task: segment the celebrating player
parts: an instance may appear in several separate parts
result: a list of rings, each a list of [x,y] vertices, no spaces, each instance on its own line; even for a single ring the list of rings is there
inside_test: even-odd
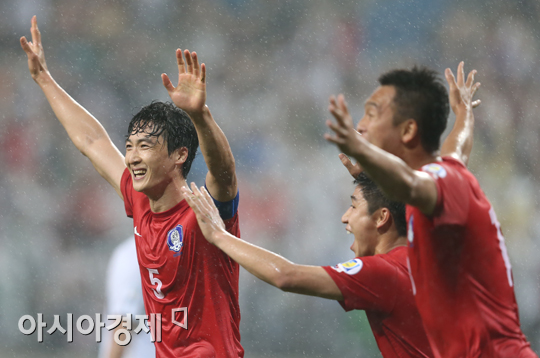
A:
[[[449,109],[446,91],[434,72],[424,68],[410,70],[393,70],[379,77],[380,85],[365,103],[365,114],[355,131],[343,96],[331,97],[329,110],[337,121],[326,123],[334,133],[325,135],[327,140],[337,145],[342,152],[355,158],[366,172],[390,198],[407,204],[408,250],[412,283],[418,308],[435,357],[536,357],[521,330],[513,287],[511,268],[503,237],[495,213],[476,180],[457,156],[440,156],[439,149],[440,138],[445,128]],[[460,102],[465,110],[471,110],[473,96],[478,86],[472,85],[474,73],[470,74],[465,83],[462,62],[458,69],[457,87],[470,88],[461,95]],[[453,79],[453,75],[448,68],[445,77]]]
[[[218,211],[204,187],[200,190],[192,183],[193,194],[186,188],[181,189],[196,214],[202,231],[205,237],[251,273],[264,281],[285,291],[337,300],[346,311],[357,309],[365,310],[369,322],[378,345],[383,357],[432,357],[432,353],[415,304],[406,263],[406,233],[405,208],[403,204],[389,201],[369,178],[362,172],[355,181],[356,186],[351,197],[351,206],[342,217],[342,222],[346,224],[347,231],[354,234],[354,242],[351,247],[355,254],[355,259],[331,267],[312,266],[295,264],[276,254],[246,242],[226,232]]]
[[[405,205],[387,199],[371,179],[341,153],[340,158],[351,174],[356,177],[355,181],[356,187],[351,197],[352,205],[341,218],[347,231],[354,234],[354,242],[351,248],[357,258],[332,267],[309,266],[294,264],[280,256],[239,239],[227,233],[217,211],[205,189],[198,190],[192,182],[193,195],[187,188],[182,188],[188,202],[195,212],[202,231],[206,238],[254,275],[268,283],[286,291],[338,300],[345,310],[360,309],[365,310],[380,351],[384,357],[432,357],[433,355],[414,301],[407,265]],[[450,99],[456,114],[456,123],[444,144],[443,152],[467,162],[472,148],[472,135],[474,119],[471,108],[481,103],[476,100],[468,111],[460,99],[475,86],[472,81],[466,86],[457,86],[453,78],[447,77],[451,88]]]
[[[133,117],[127,132],[125,159],[111,141],[106,131],[98,121],[67,94],[53,79],[48,71],[43,52],[40,33],[34,15],[31,29],[32,43],[22,36],[20,43],[28,57],[28,66],[33,79],[41,88],[60,122],[79,151],[88,157],[98,172],[109,182],[124,201],[127,215],[133,218],[139,265],[147,314],[161,314],[162,343],[156,343],[157,357],[243,357],[244,351],[240,344],[238,293],[238,265],[203,238],[193,212],[185,201],[180,189],[184,185],[199,143],[209,171],[206,177],[206,186],[219,207],[228,231],[238,236],[238,193],[234,159],[226,137],[214,120],[206,104],[205,64],[200,65],[195,52],[176,50],[179,73],[178,85],[174,87],[166,74],[162,75],[163,83],[174,104],[155,102],[145,107]]]

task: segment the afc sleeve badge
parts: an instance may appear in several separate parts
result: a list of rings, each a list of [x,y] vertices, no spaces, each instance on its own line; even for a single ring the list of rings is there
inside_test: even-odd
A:
[[[441,178],[445,178],[447,174],[446,169],[442,166],[438,164],[434,163],[424,165],[421,170],[430,174],[436,179]]]
[[[363,266],[363,262],[360,258],[356,258],[346,262],[338,264],[334,266],[331,267],[338,272],[343,272],[349,275],[353,275],[359,273]]]
[[[182,225],[177,225],[174,229],[170,230],[167,235],[167,242],[169,249],[170,250],[175,252],[178,253],[182,250],[183,244],[183,229]]]

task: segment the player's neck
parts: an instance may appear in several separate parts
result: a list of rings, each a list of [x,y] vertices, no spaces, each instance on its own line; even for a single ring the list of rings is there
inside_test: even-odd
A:
[[[420,148],[415,148],[417,149],[405,152],[402,158],[407,164],[410,167],[414,169],[418,169],[422,167],[427,164],[442,160],[438,151],[434,153],[428,153]]]
[[[187,181],[181,176],[179,176],[174,178],[168,183],[160,190],[158,189],[152,193],[145,193],[149,199],[150,208],[152,212],[157,213],[166,211],[172,208],[182,201],[184,198],[180,190],[182,186],[187,186]]]
[[[388,235],[387,237],[381,238],[381,240],[377,246],[375,250],[375,254],[385,254],[398,247],[407,245],[407,238],[403,236]]]

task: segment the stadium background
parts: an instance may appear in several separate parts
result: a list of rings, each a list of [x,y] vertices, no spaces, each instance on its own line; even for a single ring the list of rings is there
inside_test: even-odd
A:
[[[364,101],[376,85],[378,74],[391,68],[425,64],[441,72],[447,67],[455,68],[460,60],[479,71],[481,107],[476,111],[475,142],[470,165],[493,204],[501,222],[512,261],[523,328],[536,351],[540,348],[540,239],[538,162],[540,125],[538,117],[540,30],[540,3],[535,0],[485,2],[480,0],[341,1],[303,0],[292,1],[232,0],[175,1],[171,0],[2,0],[0,4],[0,341],[0,357],[92,357],[98,350],[93,336],[76,335],[71,345],[57,332],[38,345],[36,335],[25,336],[16,329],[19,318],[25,314],[44,313],[50,328],[53,314],[73,313],[75,317],[103,311],[105,269],[112,249],[132,232],[131,221],[125,217],[122,202],[71,144],[27,70],[26,58],[18,43],[19,36],[29,36],[30,17],[37,13],[49,66],[56,81],[103,123],[117,146],[122,149],[128,121],[137,110],[154,99],[168,100],[159,76],[163,71],[176,77],[175,48],[196,50],[208,67],[208,104],[231,144],[236,158],[241,194],[242,238],[277,252],[298,263],[321,265],[333,264],[352,258],[350,237],[339,220],[349,204],[352,182],[337,157],[338,151],[322,139],[329,94],[344,92],[356,120],[360,118]],[[248,357],[332,357],[343,355],[374,358],[379,355],[363,312],[344,313],[336,302],[286,294],[255,279],[244,271],[241,275],[242,340]],[[199,156],[188,179],[202,183],[206,165]]]

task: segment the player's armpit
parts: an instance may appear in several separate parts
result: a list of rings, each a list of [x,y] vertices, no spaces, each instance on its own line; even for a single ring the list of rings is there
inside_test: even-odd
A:
[[[288,270],[281,275],[280,279],[275,285],[283,291],[320,297],[339,301],[343,300],[343,295],[334,281],[326,271],[321,266],[313,266],[293,264]]]
[[[407,200],[407,204],[417,207],[424,215],[431,216],[434,212],[436,207],[438,195],[437,186],[434,179],[427,173],[420,171],[414,171],[412,182],[410,184],[411,191],[409,200]]]

